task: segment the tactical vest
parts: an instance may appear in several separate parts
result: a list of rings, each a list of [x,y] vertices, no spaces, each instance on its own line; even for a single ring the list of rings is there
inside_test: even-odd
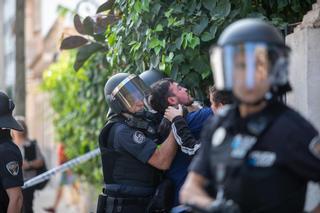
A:
[[[235,127],[231,127],[233,124],[229,121],[236,121],[231,119],[233,112],[229,112],[226,116],[220,119],[218,127],[213,134],[211,139],[210,162],[211,175],[213,173],[216,189],[220,186],[224,187],[226,196],[232,196],[233,198],[237,198],[243,201],[243,190],[241,174],[245,171],[245,164],[248,163],[248,156],[251,150],[253,150],[259,144],[259,140],[266,134],[271,127],[274,135],[289,135],[294,133],[290,132],[290,128],[281,127],[280,121],[283,117],[282,116],[287,109],[285,106],[278,105],[277,111],[267,110],[259,116],[249,121],[242,127],[246,131],[239,131],[239,126]],[[283,195],[284,199],[275,201],[266,205],[261,206],[256,212],[262,212],[271,208],[278,208],[289,199],[296,197],[303,197],[305,193],[305,187],[302,183],[302,187],[297,189],[297,192],[293,195]],[[298,180],[292,178],[288,178],[287,182],[283,184],[290,186],[295,185],[299,185]],[[245,203],[250,203],[250,201],[245,201]],[[268,158],[273,156],[264,156]]]
[[[118,184],[127,186],[144,187],[152,187],[156,186],[159,182],[160,176],[160,171],[148,164],[144,164],[132,156],[128,153],[124,151],[119,151],[115,150],[113,146],[114,140],[114,132],[115,128],[111,128],[117,123],[121,123],[127,125],[144,133],[146,137],[150,138],[155,137],[155,131],[151,131],[149,127],[142,122],[138,122],[134,121],[126,120],[122,117],[118,116],[113,116],[108,121],[102,130],[99,137],[99,145],[102,155],[101,154],[104,179],[105,184]]]

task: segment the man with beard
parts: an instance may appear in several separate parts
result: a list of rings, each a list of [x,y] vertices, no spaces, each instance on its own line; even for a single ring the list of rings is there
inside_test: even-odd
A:
[[[213,115],[212,109],[208,107],[204,107],[196,111],[188,112],[185,108],[183,111],[184,116],[178,116],[177,119],[173,119],[172,126],[172,131],[175,137],[176,141],[180,147],[170,167],[166,172],[166,177],[174,182],[174,199],[173,206],[179,205],[178,197],[179,191],[186,177],[188,167],[194,155],[201,145],[198,140],[204,122],[209,117]],[[151,107],[158,112],[163,115],[169,106],[174,106],[178,108],[182,111],[182,104],[184,107],[191,106],[194,102],[187,89],[180,85],[170,78],[165,78],[155,83],[151,86],[150,103]],[[166,138],[171,129],[171,123],[168,119],[163,119],[158,129],[160,137]],[[179,132],[185,128],[180,125],[175,126],[176,122],[186,122],[191,133],[195,140],[183,140]]]

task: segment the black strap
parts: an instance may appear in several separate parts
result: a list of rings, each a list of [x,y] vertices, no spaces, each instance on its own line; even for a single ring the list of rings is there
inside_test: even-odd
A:
[[[107,197],[107,200],[106,205],[107,203],[106,208],[106,213],[112,213],[114,208],[115,198],[111,197]]]

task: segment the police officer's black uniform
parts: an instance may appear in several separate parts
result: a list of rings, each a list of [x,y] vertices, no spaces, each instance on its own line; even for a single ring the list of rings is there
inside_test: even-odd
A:
[[[21,153],[18,147],[11,141],[10,130],[0,130],[0,212],[6,212],[8,205],[9,201],[8,196],[5,190],[9,188],[15,187],[23,185],[22,168],[22,158]]]
[[[237,99],[237,104],[224,110],[214,118],[205,130],[202,138],[203,142],[200,153],[193,162],[190,169],[196,173],[210,180],[211,189],[224,192],[226,199],[232,200],[239,205],[241,212],[245,213],[278,212],[298,213],[303,212],[307,184],[309,180],[320,181],[320,140],[318,131],[297,112],[279,101],[278,97],[290,89],[287,70],[289,49],[285,45],[280,33],[272,26],[264,22],[253,19],[245,19],[232,24],[223,32],[218,41],[218,45],[211,50],[210,55],[211,65],[215,71],[214,75],[217,89],[231,91]],[[245,114],[243,110],[256,109],[255,113]],[[242,117],[239,109],[243,109]]]
[[[21,186],[23,185],[22,166],[22,156],[20,151],[18,147],[12,141],[10,133],[10,129],[14,129],[20,131],[24,130],[20,125],[12,116],[12,112],[15,106],[12,100],[4,93],[0,91],[0,213],[7,212],[9,202],[9,198],[6,192],[7,189]]]
[[[155,130],[150,124],[150,120],[144,115],[131,114],[126,117],[122,115],[120,104],[110,97],[111,91],[114,91],[115,85],[117,85],[125,79],[132,78],[126,74],[121,73],[114,76],[107,82],[105,89],[108,105],[113,110],[109,114],[108,122],[100,133],[99,142],[100,149],[102,153],[102,162],[105,187],[102,195],[100,195],[98,206],[98,212],[119,212],[123,213],[130,212],[142,213],[147,211],[149,203],[155,191],[155,187],[159,184],[160,171],[153,167],[147,163],[150,158],[157,148]],[[123,91],[117,91],[120,93],[125,91],[130,93],[130,89],[132,90],[136,82],[130,82],[136,78],[136,77],[122,84]],[[139,85],[141,80],[137,78]],[[122,97],[129,94],[121,94]],[[110,86],[111,82],[114,85]]]
[[[191,166],[191,170],[215,182],[218,165],[225,164],[227,176],[224,182],[225,196],[239,204],[241,208],[241,212],[302,212],[304,204],[307,180],[320,181],[320,161],[311,151],[312,144],[320,143],[318,132],[303,118],[299,114],[288,107],[276,102],[271,104],[261,112],[244,119],[240,118],[237,108],[230,109],[227,115],[221,116],[216,120],[211,121],[210,128],[205,128],[203,140],[204,140],[203,147]]]

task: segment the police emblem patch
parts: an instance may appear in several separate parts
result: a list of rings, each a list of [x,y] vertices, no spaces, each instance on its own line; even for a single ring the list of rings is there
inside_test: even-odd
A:
[[[320,159],[320,139],[319,134],[318,136],[314,137],[310,143],[309,145],[309,149],[312,154],[317,158]]]
[[[142,132],[138,131],[136,131],[133,135],[133,141],[138,144],[142,144],[145,140],[145,136]]]
[[[17,161],[12,161],[8,163],[7,162],[6,167],[10,174],[14,176],[18,175],[19,171],[19,165]]]

